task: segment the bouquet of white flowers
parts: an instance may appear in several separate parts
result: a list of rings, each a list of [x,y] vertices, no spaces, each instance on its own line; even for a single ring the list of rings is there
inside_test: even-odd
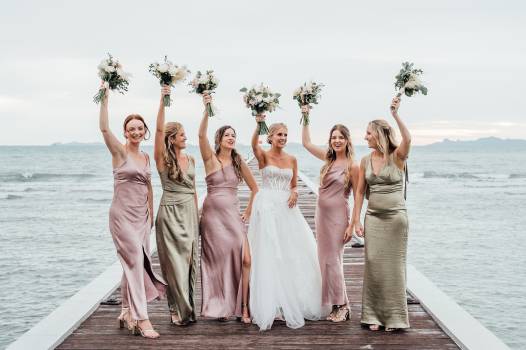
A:
[[[312,81],[308,83],[305,83],[294,91],[293,95],[293,99],[297,101],[300,107],[307,105],[310,107],[310,104],[318,104],[318,102],[321,97],[321,90],[324,85],[319,83],[313,82]],[[302,125],[309,125],[309,112],[303,113],[302,111],[302,117],[299,122],[304,124]]]
[[[112,55],[108,53],[108,58],[101,61],[97,68],[98,68],[98,74],[102,81],[102,84],[98,92],[93,98],[94,102],[98,104],[103,100],[108,89],[112,90],[116,90],[123,95],[128,89],[130,74],[123,71],[122,66]]]
[[[188,84],[192,87],[191,91],[201,95],[206,94],[210,94],[214,92],[218,85],[218,81],[214,74],[214,70],[207,70],[204,74],[197,70],[196,77]],[[206,107],[209,117],[211,117],[215,114],[214,109],[211,103],[208,103]]]
[[[282,95],[278,93],[273,93],[269,88],[261,83],[259,86],[253,86],[250,90],[244,87],[239,91],[246,93],[243,97],[246,107],[251,109],[253,116],[267,112],[273,112],[279,105],[279,97]],[[268,134],[268,128],[265,122],[259,122],[259,134],[262,135]]]
[[[428,89],[424,86],[419,77],[423,74],[423,70],[413,68],[414,64],[407,62],[403,62],[401,71],[395,77],[395,88],[398,90],[397,97],[399,97],[403,94],[410,97],[419,92],[423,94],[423,95],[427,95]]]
[[[156,62],[149,65],[149,71],[156,77],[160,80],[160,85],[168,85],[173,87],[176,83],[180,81],[185,80],[187,76],[190,72],[185,66],[179,67],[167,59],[166,55],[162,64]],[[164,106],[170,106],[171,99],[169,94],[163,97]]]

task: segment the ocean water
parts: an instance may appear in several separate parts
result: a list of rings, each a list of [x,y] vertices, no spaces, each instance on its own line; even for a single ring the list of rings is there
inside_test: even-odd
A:
[[[526,149],[498,149],[473,146],[454,148],[413,147],[409,161],[410,179],[407,202],[410,221],[409,261],[469,312],[514,349],[526,348],[526,340],[523,336],[526,325],[526,304],[523,299],[526,288],[526,242],[524,235],[526,222]],[[0,146],[0,238],[2,242],[0,257],[0,324],[4,325],[0,338],[0,349],[9,344],[116,260],[115,250],[108,229],[108,211],[112,196],[113,183],[110,156],[103,145],[65,145],[61,146]],[[288,151],[297,155],[300,169],[316,182],[321,163],[308,154],[298,145],[289,145]],[[200,161],[197,168],[199,192],[204,193],[204,173]],[[160,197],[160,186],[157,174],[152,171],[156,203]],[[357,157],[365,155],[368,149],[358,146]],[[189,147],[188,152],[200,160],[196,148]],[[239,147],[241,154],[248,155],[248,147]],[[144,149],[152,155],[151,146]]]

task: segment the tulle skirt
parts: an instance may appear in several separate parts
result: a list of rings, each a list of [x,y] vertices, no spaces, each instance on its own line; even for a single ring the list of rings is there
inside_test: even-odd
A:
[[[288,207],[287,202],[290,192],[265,189],[261,189],[257,194],[254,200],[248,235],[251,251],[252,262],[250,286],[250,311],[254,322],[263,330],[270,329],[276,318],[284,319],[289,328],[298,328],[304,326],[305,320],[318,320],[322,317],[321,300],[321,274],[317,254],[316,242],[312,232],[297,206],[293,208]]]

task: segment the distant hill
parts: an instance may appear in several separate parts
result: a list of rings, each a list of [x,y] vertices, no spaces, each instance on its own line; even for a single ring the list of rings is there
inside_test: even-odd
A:
[[[444,139],[443,141],[419,147],[430,149],[476,149],[478,148],[487,150],[487,149],[510,150],[526,150],[526,140],[522,139],[503,139],[495,137],[487,137],[485,138],[480,138],[476,140],[467,140],[469,141]]]

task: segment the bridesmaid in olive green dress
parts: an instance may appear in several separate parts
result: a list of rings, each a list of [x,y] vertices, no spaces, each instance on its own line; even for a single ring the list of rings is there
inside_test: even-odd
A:
[[[410,133],[398,115],[400,97],[394,97],[391,106],[391,112],[400,130],[402,139],[399,145],[395,142],[395,130],[384,120],[374,120],[368,124],[365,140],[373,151],[362,159],[352,223],[358,236],[365,236],[365,267],[362,297],[362,312],[361,323],[369,325],[370,329],[376,331],[382,326],[388,331],[398,329],[409,328],[409,324],[406,297],[406,264],[408,229],[408,221],[404,197],[405,164],[410,148]],[[360,213],[362,208],[364,193],[367,193],[368,203],[364,224],[365,228],[360,224]]]
[[[156,220],[156,235],[159,259],[163,276],[168,285],[167,296],[170,312],[170,320],[173,325],[185,325],[196,320],[194,299],[197,267],[198,223],[197,197],[195,189],[195,163],[194,159],[182,152],[186,145],[186,138],[183,126],[177,122],[169,122],[165,124],[165,109],[162,96],[170,94],[170,87],[164,85],[162,89],[156,127],[154,156],[161,181],[163,192]]]

